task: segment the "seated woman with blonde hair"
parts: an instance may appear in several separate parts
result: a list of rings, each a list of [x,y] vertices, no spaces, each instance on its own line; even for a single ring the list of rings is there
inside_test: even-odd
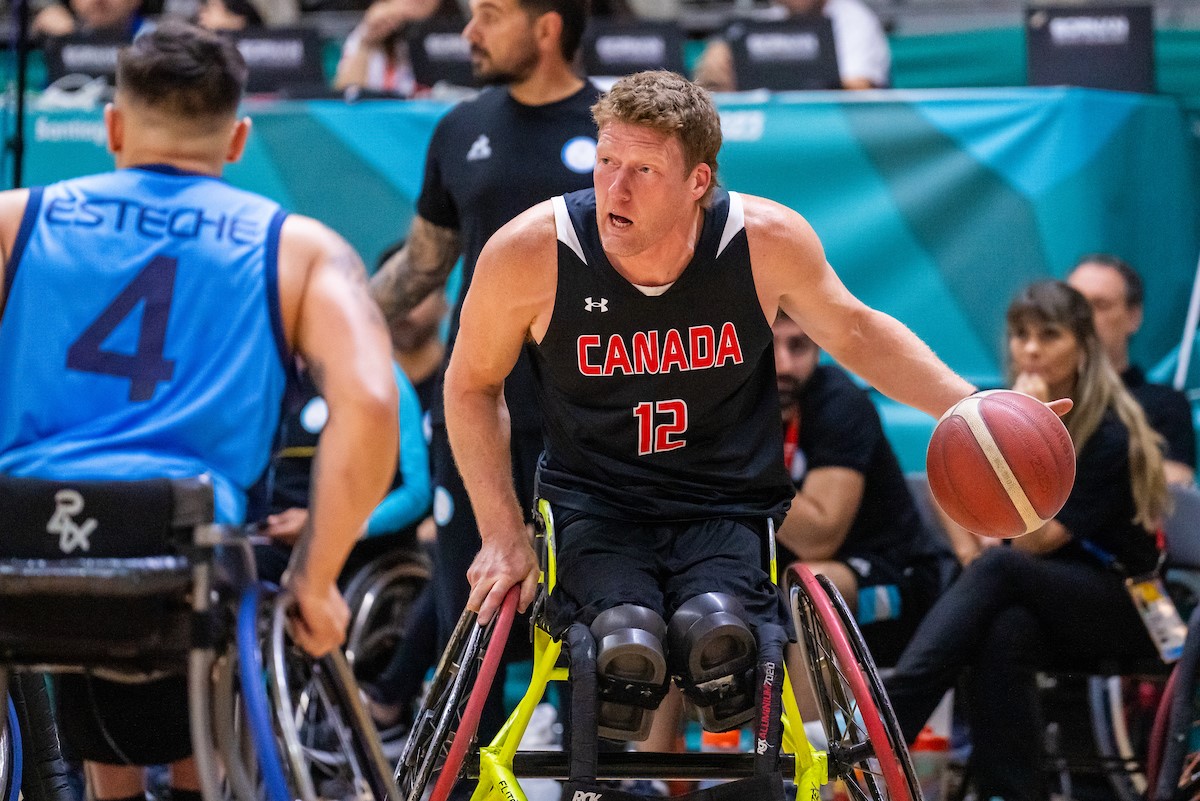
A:
[[[952,536],[969,547],[956,549],[967,567],[922,620],[886,686],[905,737],[911,743],[945,692],[954,685],[965,667],[973,669],[967,700],[973,745],[972,772],[980,798],[1013,801],[1042,801],[1048,797],[1041,783],[1041,725],[1034,671],[1046,669],[1089,672],[1108,659],[1154,658],[1155,648],[1125,586],[1126,579],[1152,575],[1161,565],[1156,531],[1169,504],[1160,439],[1107,360],[1093,324],[1091,308],[1084,297],[1061,281],[1042,281],[1023,290],[1007,309],[1007,332],[1011,387],[1045,401],[1069,396],[1075,405],[1063,419],[1076,449],[1076,483],[1063,509],[1038,530],[1007,542],[980,540],[960,529]]]

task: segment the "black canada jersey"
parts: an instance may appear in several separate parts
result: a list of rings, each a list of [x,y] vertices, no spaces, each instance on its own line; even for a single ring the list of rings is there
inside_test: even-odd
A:
[[[498,229],[525,210],[556,195],[591,186],[597,134],[590,108],[599,97],[599,90],[588,81],[578,92],[560,101],[538,106],[520,104],[505,87],[490,88],[453,109],[437,124],[427,152],[424,180],[416,211],[430,223],[458,231],[463,252],[461,293],[451,314],[448,359],[457,333],[462,299],[470,284],[476,263],[484,244]],[[538,419],[536,401],[531,390],[527,359],[523,356],[506,383],[506,394],[514,428],[536,429]],[[436,422],[444,421],[440,386],[431,412]]]
[[[612,268],[599,242],[594,190],[584,190],[553,199],[558,235],[557,295],[547,331],[534,350],[535,381],[542,407],[546,449],[540,477],[540,495],[557,504],[612,518],[645,521],[676,521],[716,517],[782,515],[794,494],[784,463],[771,327],[763,314],[753,280],[740,196],[719,190],[705,216],[694,256],[675,283],[657,296],[646,295]]]

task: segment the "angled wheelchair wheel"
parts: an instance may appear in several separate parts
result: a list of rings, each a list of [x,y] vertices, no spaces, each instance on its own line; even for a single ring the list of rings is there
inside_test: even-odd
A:
[[[1118,801],[1141,801],[1149,787],[1143,758],[1146,754],[1156,707],[1163,688],[1163,682],[1146,678],[1117,676],[1090,676],[1088,680],[1088,706],[1093,738],[1101,769]]]
[[[270,672],[275,714],[284,748],[291,786],[303,801],[322,799],[374,799],[378,801],[394,801],[400,797],[393,778],[391,766],[384,757],[377,733],[362,704],[357,684],[343,654],[337,650],[316,661],[289,641],[285,632],[289,603],[286,598],[276,598],[271,617],[270,637],[268,643]]]
[[[418,713],[395,772],[403,801],[421,801],[431,781],[435,782],[430,801],[445,801],[456,781],[461,777],[467,751],[474,740],[483,705],[491,688],[513,620],[519,595],[519,586],[509,591],[501,608],[488,626],[477,625],[475,612],[464,610],[443,653]],[[497,647],[487,647],[494,641]]]
[[[345,652],[357,678],[364,680],[376,677],[386,666],[406,633],[413,604],[430,577],[430,566],[426,557],[418,551],[404,549],[387,553],[375,559],[362,568],[347,585],[344,595],[352,611],[352,617],[348,628]]]
[[[787,569],[791,614],[803,650],[827,737],[830,779],[841,778],[854,801],[919,801],[921,795],[906,747],[875,666],[849,609],[830,581],[823,576],[815,576],[805,567],[796,565]]]

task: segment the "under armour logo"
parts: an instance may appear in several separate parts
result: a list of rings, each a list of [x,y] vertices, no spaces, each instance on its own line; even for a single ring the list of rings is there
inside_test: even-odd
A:
[[[593,301],[593,297],[589,297],[585,298],[585,310],[589,312],[599,309],[602,313],[607,312],[607,304],[608,300],[605,298],[601,298],[597,301]]]
[[[55,494],[56,508],[46,527],[48,533],[59,535],[59,546],[64,554],[69,554],[77,548],[86,551],[90,549],[89,537],[94,531],[99,523],[93,518],[89,518],[79,525],[73,518],[82,512],[84,507],[84,500],[81,494],[75,490],[63,489]]]
[[[488,136],[481,134],[471,146],[466,156],[467,161],[483,160],[490,158],[492,153]]]

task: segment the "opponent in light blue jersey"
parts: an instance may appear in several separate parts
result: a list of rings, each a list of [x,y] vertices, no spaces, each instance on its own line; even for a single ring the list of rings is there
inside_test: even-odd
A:
[[[62,479],[127,479],[212,475],[219,522],[241,522],[246,490],[263,471],[280,412],[287,350],[279,310],[276,257],[284,212],[272,201],[232,187],[217,178],[152,165],[67,181],[32,191],[6,274],[9,288],[0,335],[0,366],[19,379],[0,383],[0,473]]]
[[[118,171],[31,190],[0,191],[0,473],[71,481],[210,475],[216,491],[218,521],[238,521],[244,513],[244,490],[264,468],[280,411],[286,370],[293,352],[306,362],[329,409],[312,482],[311,522],[299,539],[283,587],[296,600],[291,635],[311,656],[322,656],[343,642],[349,611],[335,584],[347,556],[394,474],[398,441],[397,392],[392,378],[390,338],[381,314],[367,294],[365,268],[346,240],[314,219],[282,213],[272,201],[229,187],[220,178],[225,164],[241,157],[251,125],[237,113],[248,72],[231,39],[169,19],[120,50],[114,102],[105,109],[105,128]],[[141,765],[170,763],[172,798],[197,801],[199,782],[186,720],[186,682],[173,676],[129,688],[94,676],[67,675],[56,678],[59,731],[84,762],[90,797],[107,800],[140,797],[145,788]]]

